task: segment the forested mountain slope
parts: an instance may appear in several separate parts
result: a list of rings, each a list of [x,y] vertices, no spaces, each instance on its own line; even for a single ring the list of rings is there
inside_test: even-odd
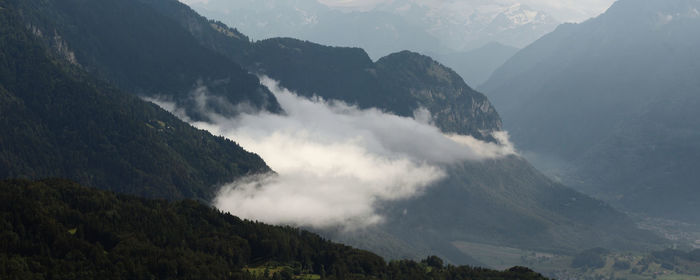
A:
[[[0,250],[0,279],[154,279],[296,279],[301,276],[330,279],[546,279],[540,275],[522,267],[516,267],[502,272],[478,268],[445,266],[439,258],[431,257],[420,263],[412,261],[394,261],[387,263],[380,257],[369,252],[330,242],[312,233],[293,228],[272,226],[244,220],[222,213],[203,204],[189,200],[173,203],[162,200],[149,200],[83,187],[68,181],[55,179],[34,182],[18,180],[0,182],[0,235],[4,238]]]
[[[35,178],[58,177],[70,178],[84,184],[143,196],[175,199],[188,198],[210,199],[218,185],[229,182],[243,175],[270,171],[261,158],[244,150],[234,142],[194,128],[153,104],[118,90],[89,76],[62,60],[52,58],[48,49],[29,31],[16,14],[16,7],[8,1],[0,1],[0,26],[0,178]]]
[[[469,87],[454,71],[426,56],[406,51],[389,55],[373,62],[362,49],[354,48],[329,47],[289,38],[275,38],[253,43],[251,53],[241,60],[243,65],[247,65],[252,71],[267,75],[280,81],[281,85],[306,96],[318,95],[325,98],[341,100],[367,108],[374,107],[383,109],[402,116],[413,116],[414,111],[420,108],[425,108],[429,110],[435,122],[443,131],[473,136],[480,139],[489,139],[491,132],[501,130],[501,122],[497,112],[485,96]]]
[[[494,140],[489,136],[491,132],[501,130],[501,124],[499,115],[485,96],[469,87],[455,72],[430,58],[412,52],[403,52],[392,54],[373,62],[364,50],[359,48],[331,47],[291,38],[275,38],[253,42],[236,30],[218,22],[208,20],[178,1],[164,0],[140,0],[187,29],[204,46],[234,60],[254,73],[263,74],[280,81],[281,85],[305,96],[317,95],[329,99],[341,100],[365,108],[375,107],[403,116],[413,116],[414,111],[422,107],[429,109],[435,122],[446,132],[470,135],[480,139]]]
[[[37,37],[49,44],[55,51],[90,74],[116,85],[121,89],[141,96],[156,97],[166,97],[188,110],[188,116],[198,119],[205,117],[200,114],[203,109],[231,115],[243,109],[236,105],[245,103],[249,110],[267,110],[279,113],[279,104],[266,88],[260,85],[258,79],[232,61],[202,46],[186,29],[139,1],[97,1],[79,0],[57,1],[31,1],[13,1],[18,13]],[[204,89],[210,98],[203,101],[201,96]]]

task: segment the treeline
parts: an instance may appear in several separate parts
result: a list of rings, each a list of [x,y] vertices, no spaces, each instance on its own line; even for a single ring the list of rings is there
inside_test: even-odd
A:
[[[666,249],[662,251],[652,252],[650,256],[646,260],[649,262],[656,262],[660,264],[662,268],[671,270],[678,269],[687,273],[698,275],[700,272],[700,249],[695,249],[688,252],[680,250],[670,249]]]
[[[163,200],[150,200],[93,189],[63,179],[51,179],[40,181],[12,180],[0,181],[0,279],[214,279],[299,278],[301,274],[333,279],[545,279],[540,275],[525,268],[514,268],[504,272],[464,266],[445,266],[439,258],[431,257],[421,262],[407,260],[387,262],[375,254],[328,241],[312,233],[289,227],[271,226],[251,221],[245,221],[195,201],[170,202]],[[252,273],[250,268],[273,264],[296,268],[294,273],[271,273],[267,275]]]
[[[666,249],[666,250],[654,252],[651,254],[654,259],[661,261],[673,261],[678,259],[696,262],[700,262],[700,249],[696,249],[689,252],[681,251],[683,250]]]

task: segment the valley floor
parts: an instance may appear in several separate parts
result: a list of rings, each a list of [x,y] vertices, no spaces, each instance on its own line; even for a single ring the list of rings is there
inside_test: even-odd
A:
[[[518,265],[530,267],[550,278],[563,280],[614,279],[637,280],[658,279],[673,280],[677,279],[690,280],[700,280],[700,262],[679,261],[670,262],[658,259],[649,254],[637,252],[611,253],[602,256],[604,263],[599,267],[581,267],[577,268],[572,266],[573,256],[562,255],[540,252],[469,242],[458,241],[453,243],[457,248],[469,254],[477,260],[492,268],[502,269]]]

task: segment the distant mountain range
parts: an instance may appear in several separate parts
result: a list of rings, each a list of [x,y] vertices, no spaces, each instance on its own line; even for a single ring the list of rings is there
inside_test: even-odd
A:
[[[236,28],[256,40],[278,37],[291,37],[333,46],[354,46],[362,48],[375,60],[391,53],[407,50],[428,54],[444,64],[454,69],[472,86],[478,86],[486,80],[492,72],[514,53],[516,48],[522,48],[555,28],[559,23],[545,13],[520,4],[492,3],[462,3],[458,1],[391,1],[377,5],[370,10],[341,10],[321,4],[314,0],[280,1],[238,1],[212,0],[204,2],[198,1],[191,6],[200,13],[212,19],[216,19]]]
[[[436,37],[450,49],[459,50],[470,50],[490,42],[496,42],[506,45],[522,48],[538,38],[552,30],[558,25],[558,21],[542,11],[538,11],[517,2],[511,3],[464,3],[460,1],[411,1],[407,3],[396,1],[391,3],[389,7],[380,7],[379,10],[386,10],[401,15],[405,18],[417,20],[431,34]]]
[[[228,25],[236,27],[256,40],[282,36],[309,40],[324,44],[340,46],[358,46],[367,50],[371,57],[376,58],[398,51],[409,49],[422,52],[439,50],[466,51],[494,42],[521,48],[554,29],[558,22],[547,14],[518,3],[462,3],[458,1],[388,1],[377,5],[369,10],[342,10],[324,5],[315,0],[279,1],[234,1],[213,0],[205,2],[197,1],[192,4],[193,8],[207,17],[221,20]]]
[[[696,169],[700,164],[700,117],[698,108],[700,87],[700,36],[695,36],[700,27],[700,0],[665,1],[657,0],[619,0],[603,15],[580,24],[565,24],[519,52],[502,66],[481,89],[486,92],[504,118],[505,127],[510,131],[521,149],[532,153],[532,158],[542,169],[549,169],[565,183],[630,211],[660,217],[700,223],[700,191]]]

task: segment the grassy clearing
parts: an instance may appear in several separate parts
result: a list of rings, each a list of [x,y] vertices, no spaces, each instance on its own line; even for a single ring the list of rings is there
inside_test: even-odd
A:
[[[244,270],[258,277],[272,278],[275,273],[281,273],[284,271],[288,271],[292,274],[294,270],[292,267],[288,266],[264,265],[257,267],[252,267],[244,268]],[[303,272],[294,276],[293,275],[294,279],[305,280],[317,280],[321,279],[321,276],[317,274],[305,273]]]
[[[615,253],[607,256],[605,266],[597,269],[586,269],[578,270],[581,276],[590,278],[603,277],[610,279],[641,280],[652,280],[656,279],[669,280],[700,280],[700,276],[693,275],[687,271],[664,268],[661,264],[650,261],[644,256],[638,254],[626,253]],[[629,268],[624,268],[616,267],[615,264],[620,262],[629,263]]]
[[[658,279],[663,280],[700,280],[700,277],[696,276],[687,275],[681,274],[670,274],[668,275],[664,275],[660,277],[656,278]]]
[[[550,268],[561,267],[561,265],[568,265],[570,257],[541,252],[532,251],[515,248],[497,246],[470,242],[458,241],[453,243],[458,249],[466,253],[487,266],[501,270],[520,265],[525,266],[542,269],[543,268]]]

